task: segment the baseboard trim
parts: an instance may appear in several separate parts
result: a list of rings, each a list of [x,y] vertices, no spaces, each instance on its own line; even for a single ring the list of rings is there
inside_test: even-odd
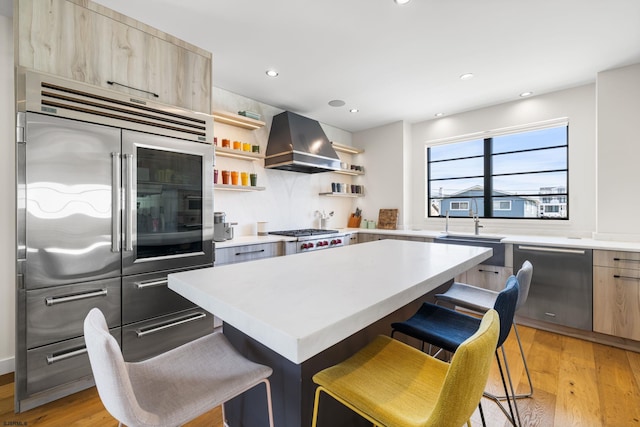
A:
[[[13,373],[15,370],[15,360],[12,356],[12,358],[8,358],[6,359],[0,360],[0,375],[8,374],[9,373]]]

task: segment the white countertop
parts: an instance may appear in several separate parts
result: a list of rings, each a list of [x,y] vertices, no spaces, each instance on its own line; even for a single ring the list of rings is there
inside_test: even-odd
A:
[[[178,273],[169,275],[169,288],[214,314],[229,324],[295,363],[301,363],[306,360],[421,296],[457,275],[480,263],[491,256],[491,250],[487,248],[392,240],[382,240],[368,243],[254,261],[250,265],[243,263]]]
[[[523,244],[586,249],[613,250],[621,251],[640,252],[640,242],[633,242],[602,240],[597,239],[545,236],[500,234],[498,235],[481,233],[479,237],[502,237],[501,242],[507,244]],[[406,236],[413,237],[434,238],[445,235],[443,231],[427,230],[394,230],[351,228],[337,229],[342,233],[348,234],[359,233],[370,233],[383,235]],[[252,244],[285,241],[293,241],[294,239],[281,236],[269,235],[271,236],[248,236],[238,237],[225,242],[216,242],[216,248],[220,248]],[[466,236],[474,237],[472,233],[467,234],[463,233],[451,233],[460,236]]]

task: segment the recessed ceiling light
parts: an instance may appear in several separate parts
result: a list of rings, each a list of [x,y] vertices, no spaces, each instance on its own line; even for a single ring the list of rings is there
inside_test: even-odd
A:
[[[267,69],[269,70],[266,70],[266,75],[270,77],[276,77],[280,74],[275,70],[271,69]]]
[[[394,0],[395,3],[401,5],[403,5],[409,2],[411,0]]]
[[[470,79],[474,77],[474,74],[472,73],[467,73],[460,75],[459,79],[460,78],[462,80],[466,80]]]
[[[333,107],[341,107],[345,105],[345,101],[336,99],[328,102],[328,106],[329,105]]]
[[[527,97],[533,95],[533,92],[527,91],[528,92],[524,92],[519,95],[521,97]]]
[[[351,108],[349,111],[352,113],[356,113],[359,112],[359,109],[355,108]]]
[[[435,117],[441,117],[445,114],[441,112],[437,113],[436,112]]]

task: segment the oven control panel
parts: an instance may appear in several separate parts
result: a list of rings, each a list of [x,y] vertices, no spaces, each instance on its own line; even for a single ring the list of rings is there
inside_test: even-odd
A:
[[[326,249],[345,245],[345,236],[335,236],[333,237],[325,238],[309,240],[298,242],[298,252],[306,252],[316,250]]]

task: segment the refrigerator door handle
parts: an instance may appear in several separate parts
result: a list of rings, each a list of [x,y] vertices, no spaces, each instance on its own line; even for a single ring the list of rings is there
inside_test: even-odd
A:
[[[126,154],[124,155],[126,163],[125,170],[125,208],[124,212],[125,228],[125,242],[124,251],[133,251],[133,206],[132,202],[133,188],[133,154]]]
[[[114,152],[111,153],[112,159],[112,222],[111,245],[111,252],[120,252],[121,230],[121,163],[120,159],[121,157],[120,153]]]

